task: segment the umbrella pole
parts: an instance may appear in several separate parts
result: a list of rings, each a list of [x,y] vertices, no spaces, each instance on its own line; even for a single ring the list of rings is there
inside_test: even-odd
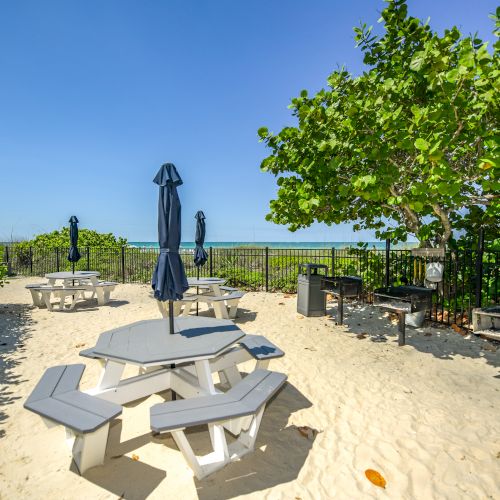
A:
[[[200,268],[201,267],[197,266],[197,278],[199,281],[200,277]],[[198,301],[196,301],[196,314],[198,317],[199,313],[198,307],[199,307]],[[197,296],[199,293],[199,288],[197,285]]]
[[[174,333],[174,324],[173,305],[173,301],[169,299],[168,309],[169,307],[169,333],[172,334]],[[172,390],[171,392],[172,396],[172,400],[176,400],[176,392]],[[171,369],[175,368],[175,364],[171,364],[170,367]]]
[[[173,307],[173,301],[171,300],[169,300],[168,308],[169,312],[169,333],[172,334],[174,333],[174,326]]]

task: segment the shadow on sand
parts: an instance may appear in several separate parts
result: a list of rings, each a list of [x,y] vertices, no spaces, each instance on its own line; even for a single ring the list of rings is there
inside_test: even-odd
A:
[[[297,477],[306,459],[314,441],[301,435],[295,426],[287,426],[290,414],[301,409],[311,407],[312,403],[299,392],[293,385],[286,383],[282,390],[268,403],[258,436],[254,452],[244,457],[241,461],[230,464],[220,471],[201,481],[193,479],[200,499],[227,499],[257,491],[291,481]],[[88,480],[120,497],[128,499],[146,499],[169,474],[175,474],[175,470],[166,471],[129,458],[125,455],[151,442],[171,448],[179,453],[178,461],[184,461],[169,433],[160,435],[144,434],[120,443],[122,424],[120,419],[111,425],[108,443],[108,449],[111,456],[107,456],[103,466],[90,469],[84,476]],[[197,454],[204,454],[210,452],[207,426],[198,426],[187,431],[188,438]],[[71,471],[78,473],[73,463]],[[165,391],[164,398],[169,397],[169,391]]]
[[[14,386],[27,381],[21,379],[19,375],[14,374],[14,368],[21,363],[24,357],[18,355],[24,351],[24,343],[28,337],[32,321],[29,307],[24,304],[12,304],[0,305],[0,427],[8,416],[4,410],[6,406],[21,398],[15,395]],[[5,431],[0,428],[0,439],[5,435]]]
[[[500,351],[500,343],[487,341],[470,333],[465,337],[446,326],[427,321],[422,328],[416,328],[406,325],[406,345],[443,360],[452,360],[457,356],[484,359],[487,363],[496,368],[500,367],[500,356],[495,350]],[[398,333],[397,320],[391,321],[390,317],[385,311],[367,304],[358,304],[354,302],[344,303],[344,325],[349,333],[355,334],[362,341],[364,336],[366,340],[370,339],[381,342],[393,341],[397,343]],[[327,313],[333,317],[332,321],[336,320],[338,312],[337,303],[328,303]]]

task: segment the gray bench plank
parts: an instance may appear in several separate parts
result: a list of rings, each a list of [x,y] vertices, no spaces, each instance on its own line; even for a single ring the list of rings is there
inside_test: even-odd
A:
[[[51,396],[61,377],[65,370],[66,366],[57,366],[47,369],[46,371],[31,393],[29,397],[27,398],[26,403],[31,403]],[[83,367],[82,372],[83,374],[84,364],[80,365],[76,365]]]
[[[74,407],[104,418],[108,420],[113,418],[121,413],[121,408],[116,404],[82,392],[75,390],[57,396],[57,400],[68,404]]]
[[[25,407],[41,416],[72,429],[77,432],[84,434],[94,431],[106,423],[108,421],[99,416],[53,398],[46,399],[37,401],[33,403],[25,404]]]
[[[232,293],[224,295],[217,296],[211,295],[197,295],[198,300],[204,302],[217,302],[221,301],[241,299],[244,295],[246,293],[242,292],[232,292]]]
[[[48,368],[24,404],[25,408],[76,431],[83,434],[94,431],[108,422],[122,412],[121,406],[115,404],[81,392],[77,388],[86,365],[80,364],[59,366]]]
[[[79,383],[85,369],[85,364],[75,364],[73,365],[67,365],[61,375],[61,377],[57,384],[54,388],[52,395],[56,395],[64,393],[70,391],[75,391],[78,389]]]
[[[271,372],[267,370],[255,370],[225,394],[216,395],[158,404],[153,406],[150,411],[151,419],[151,428],[157,432],[161,432],[224,420],[252,415],[276,393],[286,380],[286,375],[276,372]]]
[[[284,356],[284,352],[262,335],[250,335],[248,334],[238,342],[256,359],[261,360],[276,358]]]

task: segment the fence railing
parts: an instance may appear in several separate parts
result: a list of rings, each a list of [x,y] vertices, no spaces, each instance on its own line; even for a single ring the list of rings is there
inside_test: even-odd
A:
[[[201,274],[225,278],[229,285],[249,290],[279,291],[293,293],[297,290],[298,266],[302,263],[327,264],[330,275],[351,275],[363,277],[364,299],[371,303],[373,290],[387,283],[424,285],[426,265],[430,258],[412,255],[410,250],[387,250],[357,248],[335,249],[214,248],[208,247],[209,260],[201,270]],[[439,285],[434,296],[434,307],[431,313],[431,320],[441,323],[469,327],[472,308],[478,305],[499,304],[499,293],[500,251],[476,250],[448,251],[440,260],[444,267],[443,281]],[[97,270],[103,279],[131,283],[149,283],[158,255],[159,249],[123,247],[113,248],[85,247],[79,249],[82,257],[75,265],[76,270]],[[48,272],[71,270],[71,264],[67,260],[68,248],[47,249],[35,247],[28,248],[4,247],[3,259],[12,273],[29,276],[42,276]],[[197,270],[194,264],[192,250],[180,250],[187,276],[196,276]]]

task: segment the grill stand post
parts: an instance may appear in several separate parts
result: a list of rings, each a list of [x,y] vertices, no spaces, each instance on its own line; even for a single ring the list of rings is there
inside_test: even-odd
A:
[[[402,310],[399,310],[398,313],[399,324],[398,327],[399,331],[398,340],[398,345],[400,346],[404,346],[405,344],[405,325],[406,311]]]

